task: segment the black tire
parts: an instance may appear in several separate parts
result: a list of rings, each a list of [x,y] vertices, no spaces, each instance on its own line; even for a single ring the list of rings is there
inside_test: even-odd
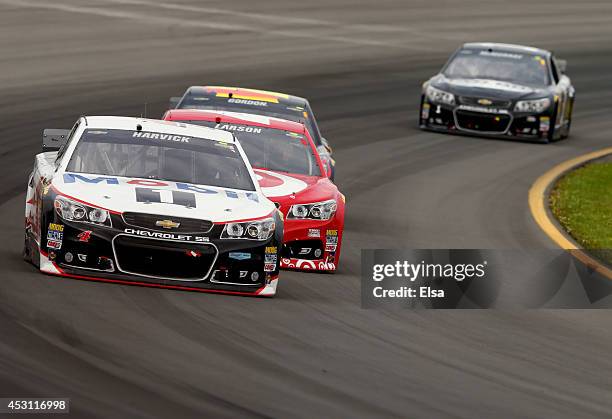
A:
[[[570,108],[569,112],[568,119],[565,130],[563,136],[564,139],[568,138],[570,134],[570,132],[572,121],[573,116],[574,98],[572,98],[570,102]]]
[[[550,124],[550,128],[547,137],[547,141],[545,142],[551,142],[555,141],[556,128],[555,130],[555,128],[558,110],[558,104],[555,104],[555,107],[550,119],[551,123]]]
[[[22,254],[24,261],[31,263],[32,262],[31,251],[29,244],[29,240],[26,232],[24,235],[24,243],[23,247]]]

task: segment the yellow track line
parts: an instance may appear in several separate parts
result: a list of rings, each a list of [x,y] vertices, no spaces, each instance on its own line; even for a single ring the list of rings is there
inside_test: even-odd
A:
[[[552,219],[548,210],[547,195],[548,190],[554,182],[567,172],[592,160],[603,157],[612,153],[612,148],[607,148],[574,158],[557,165],[537,179],[529,191],[529,206],[533,217],[541,229],[559,246],[563,249],[567,250],[576,258],[590,268],[602,274],[612,281],[612,270],[601,263],[589,255],[564,233],[560,230]]]

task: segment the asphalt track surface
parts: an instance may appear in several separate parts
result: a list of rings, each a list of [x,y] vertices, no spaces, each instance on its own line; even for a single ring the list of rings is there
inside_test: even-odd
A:
[[[537,249],[555,246],[533,222],[527,206],[528,188],[541,173],[568,158],[610,145],[612,90],[612,3],[605,1],[423,1],[381,0],[375,3],[343,0],[288,1],[100,0],[0,0],[0,234],[0,395],[71,397],[73,416],[93,418],[248,417],[582,418],[611,417],[612,313],[603,310],[453,311],[364,310],[360,306],[360,250],[364,248],[490,248]],[[338,160],[337,183],[347,197],[347,218],[340,272],[334,276],[283,272],[276,299],[255,299],[94,283],[43,276],[21,260],[23,203],[28,171],[39,148],[41,129],[69,127],[80,114],[141,115],[160,116],[170,98],[189,85],[206,83],[240,85],[291,92],[309,97]],[[424,133],[415,128],[420,85],[462,41],[487,40],[533,44],[552,49],[569,61],[568,71],[578,91],[572,138],[549,146]]]

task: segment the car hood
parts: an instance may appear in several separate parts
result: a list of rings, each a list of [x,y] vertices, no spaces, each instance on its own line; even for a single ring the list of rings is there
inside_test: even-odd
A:
[[[145,179],[69,173],[59,173],[53,179],[52,186],[56,192],[91,205],[118,212],[137,212],[209,220],[213,222],[222,222],[263,217],[274,211],[274,204],[258,191],[250,192],[239,190],[176,182]]]
[[[509,100],[515,100],[527,98],[543,97],[548,94],[548,90],[544,88],[540,88],[514,83],[490,79],[464,79],[448,78],[443,75],[438,75],[430,80],[432,86],[460,96],[473,96]]]
[[[263,193],[270,199],[285,208],[294,203],[309,203],[318,202],[335,198],[338,192],[337,188],[328,178],[324,177],[282,173],[269,170],[258,169],[254,169],[257,178]]]

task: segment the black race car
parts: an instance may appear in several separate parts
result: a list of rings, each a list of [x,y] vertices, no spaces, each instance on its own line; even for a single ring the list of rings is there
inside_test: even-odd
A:
[[[565,73],[566,61],[558,60],[550,51],[524,46],[493,43],[466,43],[455,52],[440,72],[423,84],[419,121],[420,127],[429,130],[503,138],[520,138],[546,142],[567,137],[570,131],[575,90]]]
[[[170,109],[195,109],[225,111],[237,112],[275,117],[301,123],[305,125],[309,132],[325,167],[329,172],[329,177],[333,182],[335,174],[335,161],[332,156],[332,149],[329,143],[321,134],[313,112],[307,99],[283,93],[237,87],[219,86],[190,86],[181,97],[170,97]]]

